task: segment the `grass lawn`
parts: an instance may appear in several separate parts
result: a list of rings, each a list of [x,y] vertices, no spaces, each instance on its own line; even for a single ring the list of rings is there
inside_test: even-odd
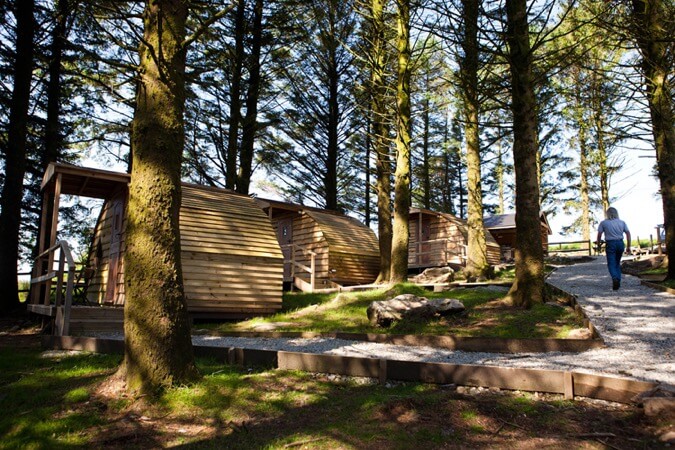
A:
[[[382,289],[373,291],[333,294],[285,293],[282,312],[269,316],[242,321],[217,324],[196,324],[194,328],[216,329],[223,332],[272,330],[279,331],[332,332],[445,335],[520,338],[565,338],[571,329],[581,328],[583,324],[574,313],[572,309],[550,304],[537,305],[528,310],[507,306],[500,300],[506,292],[487,287],[473,288],[461,288],[446,292],[434,293],[412,284],[402,284],[387,290]],[[387,299],[403,293],[409,293],[430,298],[455,298],[463,302],[467,309],[464,313],[455,316],[439,317],[424,321],[399,322],[387,329],[369,324],[366,311],[369,304],[374,301]]]
[[[0,407],[4,413],[0,419],[0,449],[104,448],[158,448],[180,446],[184,448],[273,449],[296,448],[335,449],[482,448],[653,448],[659,435],[669,428],[664,421],[652,423],[635,407],[595,402],[567,402],[556,396],[502,392],[408,383],[375,384],[372,380],[335,377],[277,370],[248,369],[220,364],[210,360],[197,360],[203,379],[194,385],[171,389],[158,398],[132,398],[119,391],[110,376],[116,369],[121,357],[80,353],[45,353],[33,348],[0,348]]]

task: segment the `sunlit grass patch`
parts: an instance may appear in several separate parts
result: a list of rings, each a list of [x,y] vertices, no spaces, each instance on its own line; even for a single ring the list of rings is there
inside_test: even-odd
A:
[[[393,449],[455,447],[484,447],[487,441],[496,448],[516,448],[524,439],[543,436],[555,440],[556,436],[594,432],[596,420],[603,420],[602,429],[618,436],[611,443],[616,446],[630,437],[639,449],[650,438],[640,414],[622,413],[592,405],[579,407],[568,401],[546,401],[533,395],[485,394],[475,396],[459,394],[452,389],[428,384],[390,382],[381,386],[377,381],[282,370],[257,370],[224,364],[213,359],[198,359],[197,364],[204,377],[193,384],[168,389],[158,397],[108,396],[101,389],[120,362],[119,356],[68,354],[42,359],[39,350],[0,350],[0,362],[4,379],[0,387],[0,405],[6,413],[0,419],[0,449],[85,447],[98,448],[162,448],[182,445],[191,448],[265,449],[298,448],[326,449],[345,448],[382,448]],[[583,442],[576,439],[569,448],[578,448]],[[500,433],[496,433],[505,422],[511,423]]]
[[[285,294],[284,301],[289,303],[282,312],[266,317],[258,317],[244,321],[223,323],[215,327],[221,331],[253,331],[264,330],[329,333],[334,332],[441,335],[473,336],[507,338],[565,338],[570,330],[584,326],[570,308],[563,308],[550,305],[536,305],[528,311],[497,303],[505,293],[505,289],[496,287],[458,288],[444,292],[431,292],[418,285],[404,283],[386,289],[335,294]],[[452,298],[460,300],[468,310],[459,315],[419,320],[399,321],[386,329],[371,324],[367,317],[367,308],[374,301],[385,300],[405,293],[431,299]],[[311,305],[298,309],[298,305]]]
[[[39,349],[0,349],[0,364],[3,368],[0,377],[0,410],[12,413],[0,416],[0,448],[52,448],[87,444],[87,434],[85,430],[101,424],[101,418],[96,414],[71,408],[89,401],[92,387],[106,376],[111,374],[120,362],[120,356],[99,355],[83,353],[64,354],[56,358],[43,358]]]

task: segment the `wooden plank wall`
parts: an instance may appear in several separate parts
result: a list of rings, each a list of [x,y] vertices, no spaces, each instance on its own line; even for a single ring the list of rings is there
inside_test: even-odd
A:
[[[373,230],[353,218],[346,216],[311,211],[306,214],[311,216],[319,225],[328,244],[329,252],[329,268],[331,272],[330,276],[332,280],[339,284],[345,285],[366,284],[374,282],[379,272],[379,243]]]
[[[444,239],[448,241],[447,248],[450,253],[448,262],[453,264],[464,265],[464,260],[458,256],[463,253],[463,247],[466,243],[466,230],[461,227],[458,223],[449,220],[445,217],[441,215],[430,215],[429,221],[430,231],[430,235],[429,240]],[[417,255],[418,229],[419,225],[418,215],[411,216],[410,227],[410,235],[409,254],[411,263],[418,264]],[[425,255],[424,267],[431,267],[442,264],[442,255]],[[431,250],[437,249],[434,245]]]
[[[348,252],[343,252],[333,251],[331,247],[330,256],[330,261],[331,267],[335,267],[336,271],[333,275],[333,281],[341,285],[360,284],[369,284],[374,282],[379,272],[379,255],[361,255]]]
[[[92,303],[103,304],[108,277],[110,244],[111,232],[110,203],[107,201],[104,203],[93,233],[93,243],[89,257],[88,265],[93,266],[96,253],[99,252],[102,256],[98,261],[98,267],[94,267],[95,271],[90,281],[87,292],[87,300]]]
[[[183,275],[188,308],[193,315],[261,314],[273,312],[281,308],[283,259],[274,231],[268,219],[252,198],[227,191],[183,185],[180,221]]]
[[[497,243],[502,246],[506,246],[511,248],[515,248],[515,238],[516,232],[515,228],[509,228],[507,229],[498,229],[491,232]],[[542,223],[541,229],[542,245],[545,252],[548,251],[548,246],[549,236],[546,228]]]
[[[456,255],[463,254],[463,246],[467,245],[468,239],[468,231],[466,223],[461,219],[452,216],[448,214],[437,213],[430,216],[430,240],[443,239],[447,239],[449,243],[447,247],[451,254],[449,260],[451,264],[464,265],[465,261]],[[417,247],[419,222],[417,214],[411,216],[410,225],[409,262],[412,265],[417,265]],[[488,264],[495,265],[500,263],[500,246],[494,239],[486,229],[487,251]],[[424,267],[431,267],[442,263],[440,254],[436,255],[428,255]],[[439,250],[443,247],[436,244],[430,244],[432,252],[437,246]]]
[[[180,218],[183,274],[188,309],[193,316],[212,318],[270,313],[280,309],[282,300],[283,257],[270,222],[252,198],[224,190],[184,185]],[[111,222],[110,204],[106,202],[95,231],[95,246],[100,241],[103,258],[90,284],[87,296],[91,302],[102,303],[106,292],[110,246]],[[124,280],[121,274],[118,289],[117,304],[124,304]]]
[[[329,247],[319,224],[311,217],[304,213],[300,213],[294,215],[293,222],[293,242],[304,249],[312,251],[316,253],[315,260],[315,282],[318,288],[324,288],[330,279],[329,266]],[[311,256],[295,250],[295,261],[310,268]],[[296,269],[295,275],[309,283],[311,275],[306,272]]]
[[[112,201],[106,200],[103,205],[93,234],[93,243],[89,257],[88,266],[94,269],[94,273],[89,283],[87,291],[87,300],[91,303],[104,304],[110,269],[110,257],[111,235],[113,214],[112,209]],[[120,245],[119,268],[117,275],[117,286],[115,291],[115,295],[112,305],[120,306],[124,304],[124,262],[125,244],[126,214],[122,226],[122,233]],[[96,253],[100,253],[101,257],[95,260]]]
[[[315,282],[317,288],[329,287],[331,281],[344,285],[365,284],[373,282],[379,271],[379,249],[377,239],[373,231],[353,218],[335,214],[312,211],[285,211],[274,208],[272,221],[276,230],[280,220],[293,217],[293,242],[300,247],[315,252]],[[311,263],[311,256],[296,250],[295,261],[309,267]],[[308,283],[310,280],[310,274],[296,269],[295,275]]]

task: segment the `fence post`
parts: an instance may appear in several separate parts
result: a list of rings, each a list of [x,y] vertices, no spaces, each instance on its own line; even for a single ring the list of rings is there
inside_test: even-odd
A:
[[[63,281],[65,260],[66,258],[64,253],[62,249],[59,249],[59,253],[58,268],[56,275],[57,275],[56,289],[55,294],[55,306],[57,307],[61,306],[63,294],[62,292],[63,286]]]

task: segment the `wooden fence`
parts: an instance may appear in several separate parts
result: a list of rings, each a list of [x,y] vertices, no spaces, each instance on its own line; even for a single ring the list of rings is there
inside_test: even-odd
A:
[[[572,253],[592,255],[594,250],[597,255],[598,251],[592,244],[591,240],[582,240],[578,241],[558,242],[547,243],[547,251],[548,255],[557,254],[568,254]]]

